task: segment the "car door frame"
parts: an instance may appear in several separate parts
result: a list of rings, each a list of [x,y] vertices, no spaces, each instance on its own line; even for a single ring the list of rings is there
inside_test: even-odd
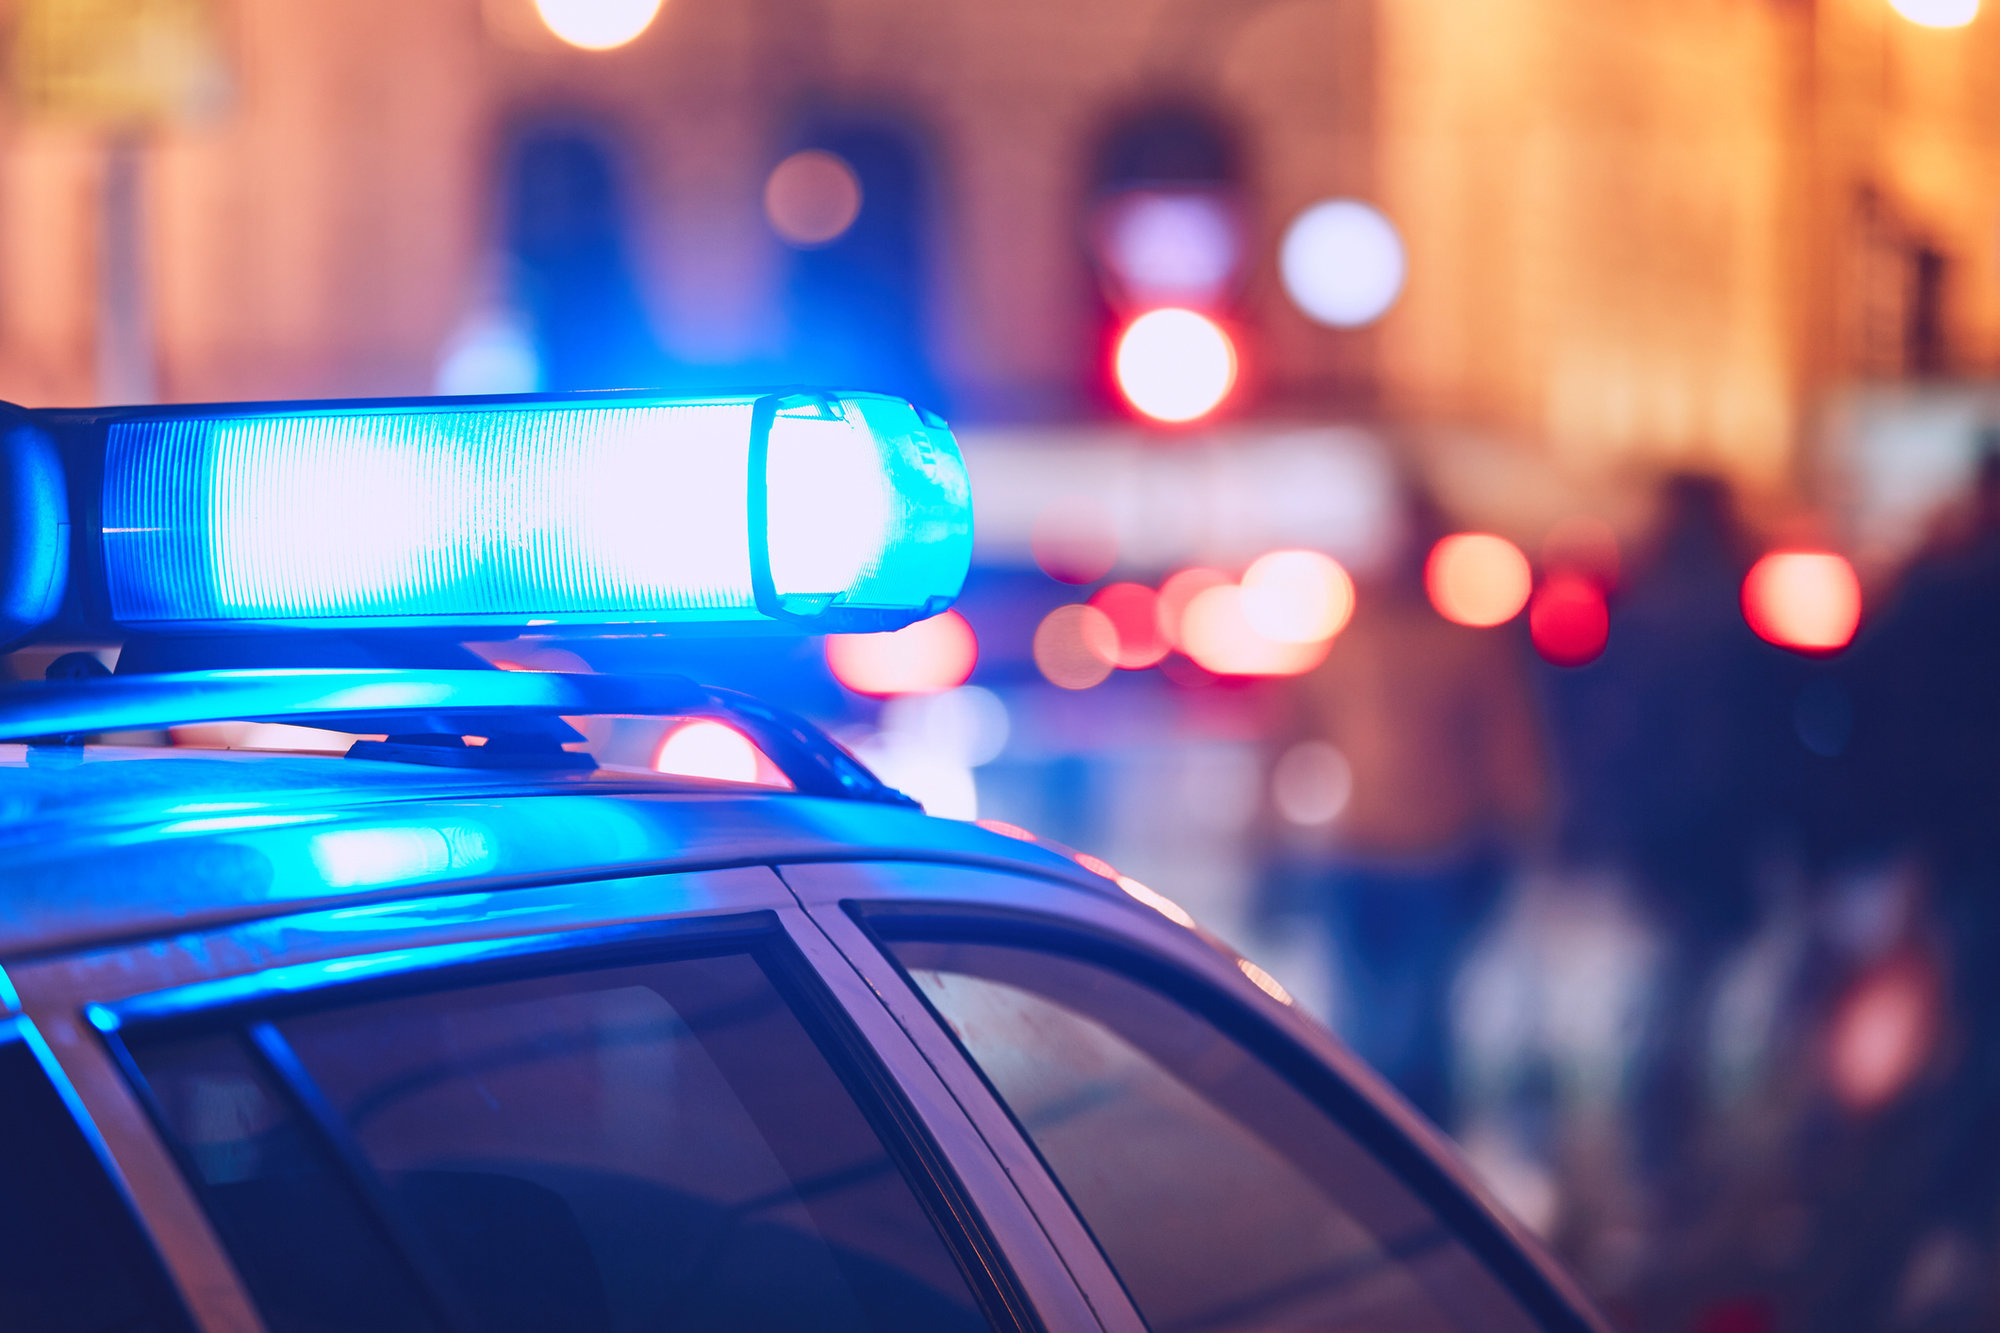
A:
[[[1239,1041],[1242,1028],[1257,1029],[1252,1051],[1297,1085],[1286,1065],[1309,1065],[1339,1087],[1349,1107],[1330,1105],[1321,1090],[1300,1089],[1434,1211],[1539,1323],[1556,1333],[1610,1333],[1610,1326],[1568,1274],[1475,1179],[1453,1145],[1319,1023],[1298,1009],[1268,977],[1221,942],[1105,880],[1102,888],[1022,873],[913,862],[842,862],[781,865],[780,872],[813,919],[890,1007],[1005,1165],[1108,1327],[1145,1327],[1127,1293],[1061,1188],[1001,1100],[881,945],[868,923],[869,917],[980,919],[1000,928],[1060,933],[1085,955],[1111,950],[1142,961],[1145,970],[1177,979],[1167,994],[1204,1014]]]
[[[99,1025],[157,1002],[202,1011],[227,1009],[272,991],[337,989],[339,969],[398,952],[438,951],[434,971],[506,954],[528,940],[545,940],[544,958],[587,948],[606,931],[630,930],[671,948],[673,937],[722,920],[768,917],[769,935],[798,956],[801,969],[824,991],[840,1031],[860,1043],[863,1068],[842,1069],[843,1075],[885,1079],[875,1098],[898,1123],[881,1130],[901,1137],[895,1152],[933,1155],[950,1177],[937,1196],[952,1202],[950,1248],[989,1255],[1002,1266],[993,1277],[1019,1327],[1059,1333],[1100,1333],[1100,1324],[1008,1176],[920,1053],[769,866],[753,865],[405,898],[258,918],[169,939],[138,940],[9,963],[6,973],[88,1123],[190,1312],[202,1329],[246,1333],[265,1328],[249,1293],[168,1143]],[[849,1065],[857,1052],[828,1049],[828,1060]]]

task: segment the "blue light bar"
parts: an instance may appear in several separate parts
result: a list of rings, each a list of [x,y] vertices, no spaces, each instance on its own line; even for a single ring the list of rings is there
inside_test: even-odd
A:
[[[839,633],[894,628],[944,609],[959,592],[971,558],[970,495],[962,458],[948,428],[902,401],[872,394],[793,394],[685,399],[619,397],[478,403],[446,400],[388,406],[141,413],[113,420],[105,436],[102,559],[112,618],[125,628],[150,631],[388,626],[695,625],[744,626],[781,620]]]

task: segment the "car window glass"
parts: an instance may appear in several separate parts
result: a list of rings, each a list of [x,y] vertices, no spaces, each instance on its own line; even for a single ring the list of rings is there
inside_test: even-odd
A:
[[[1008,1107],[1084,1220],[1151,1329],[1158,1331],[1366,1330],[1370,1333],[1504,1333],[1538,1326],[1427,1206],[1317,1104],[1201,1014],[1113,969],[1067,955],[1008,945],[904,940],[888,946]]]
[[[15,1036],[0,1046],[0,1189],[0,1328],[62,1333],[177,1333],[190,1328],[158,1261],[88,1141],[24,1041]]]
[[[841,1330],[986,1328],[966,1281],[920,1200],[828,1060],[755,958],[736,953],[525,979],[326,1008],[226,1041],[275,1069],[287,1063],[352,1163],[350,1197],[373,1211],[446,1328],[469,1330]],[[297,1166],[261,1146],[275,1133],[296,1134],[299,1122],[242,1091],[237,1070],[217,1086],[214,1041],[135,1048],[135,1056],[215,1199],[222,1182],[285,1185]],[[278,1263],[257,1287],[275,1331],[384,1326],[356,1316],[316,1323],[308,1300],[267,1301],[266,1288],[311,1285],[287,1242],[275,1258],[231,1240],[246,1268]],[[174,1105],[234,1105],[234,1138]],[[389,1262],[359,1270],[382,1276],[401,1309],[422,1308]],[[272,1232],[321,1226],[272,1216]],[[364,1230],[351,1211],[342,1231]]]

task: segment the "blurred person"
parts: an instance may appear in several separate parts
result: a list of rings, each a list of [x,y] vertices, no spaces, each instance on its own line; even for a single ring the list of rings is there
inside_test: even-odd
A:
[[[1445,526],[1420,493],[1412,500],[1407,549],[1382,578],[1362,583],[1353,618],[1318,668],[1290,682],[1283,751],[1314,742],[1332,746],[1352,780],[1344,805],[1316,850],[1316,903],[1331,934],[1341,994],[1338,1023],[1350,1045],[1434,1122],[1449,1129],[1454,1121],[1450,1008],[1455,979],[1507,883],[1512,846],[1536,827],[1546,804],[1541,749],[1519,644],[1510,629],[1473,629],[1446,621],[1426,598],[1423,562]]]
[[[1662,482],[1654,539],[1612,608],[1608,645],[1600,660],[1551,682],[1565,772],[1565,843],[1575,859],[1611,867],[1628,881],[1653,932],[1658,962],[1630,1084],[1630,1119],[1642,1182],[1660,1187],[1686,1165],[1709,1101],[1715,999],[1720,976],[1762,923],[1756,872],[1776,828],[1781,768],[1797,742],[1791,737],[1780,653],[1754,636],[1740,609],[1740,588],[1754,553],[1722,480],[1680,473]]]
[[[1847,674],[1854,693],[1854,751],[1864,809],[1915,857],[1928,913],[1906,950],[1914,959],[1938,958],[1946,1013],[1938,1020],[1864,1032],[1866,1065],[1892,1069],[1898,1080],[1857,1094],[1840,1086],[1839,1026],[1831,1027],[1835,1100],[1845,1114],[1844,1151],[1822,1166],[1829,1208],[1817,1265],[1823,1280],[1818,1323],[1829,1328],[1880,1328],[1902,1312],[1929,1272],[1957,1254],[1963,1272],[1930,1296],[1925,1327],[1992,1327],[2000,1318],[1993,1253],[2000,1236],[2000,968],[2000,719],[2000,434],[1988,432],[1969,504],[1943,524],[1907,569],[1892,604],[1858,644]],[[1866,972],[1851,985],[1843,1007],[1854,1010],[1880,982]],[[1884,1032],[1896,1032],[1908,1050],[1884,1049]]]

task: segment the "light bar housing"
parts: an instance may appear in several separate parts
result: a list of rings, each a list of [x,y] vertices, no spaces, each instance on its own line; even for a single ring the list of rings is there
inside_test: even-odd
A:
[[[69,477],[73,580],[61,617],[69,626],[138,635],[230,635],[262,631],[676,629],[734,632],[789,626],[809,632],[870,632],[897,628],[945,609],[961,589],[971,554],[970,494],[962,455],[943,421],[903,400],[872,393],[785,390],[682,396],[635,392],[152,408],[25,414],[58,443]]]

